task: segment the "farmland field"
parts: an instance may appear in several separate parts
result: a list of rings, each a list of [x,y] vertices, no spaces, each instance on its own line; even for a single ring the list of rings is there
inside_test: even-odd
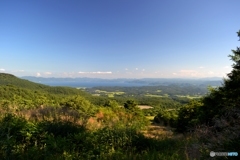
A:
[[[114,97],[116,95],[123,95],[125,92],[118,91],[110,92],[102,90],[95,90],[95,93],[101,95],[107,95],[109,97]]]
[[[189,99],[193,99],[200,98],[203,97],[198,95],[193,96],[187,95],[175,95],[178,97],[185,97]]]

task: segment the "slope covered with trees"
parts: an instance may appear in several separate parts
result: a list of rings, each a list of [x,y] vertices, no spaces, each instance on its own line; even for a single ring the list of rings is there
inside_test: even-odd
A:
[[[71,95],[82,94],[86,94],[86,93],[81,91],[74,88],[68,87],[52,87],[45,85],[37,83],[32,82],[24,79],[19,78],[13,75],[5,73],[0,73],[0,86],[7,86],[21,88],[30,90],[35,91],[39,91],[51,94],[60,94]]]
[[[65,87],[52,87],[30,82],[8,74],[1,74],[0,84],[0,159],[95,159],[150,159],[158,159],[167,158],[174,159],[185,156],[179,153],[178,146],[183,142],[166,139],[162,141],[145,137],[141,131],[149,125],[149,120],[145,117],[143,111],[136,107],[137,103],[134,99],[123,98],[114,100],[106,97],[95,97],[83,91],[77,89]],[[174,147],[173,152],[168,149]],[[125,107],[118,107],[123,104]],[[171,104],[171,102],[166,103]]]
[[[12,85],[18,87],[30,89],[35,89],[35,90],[39,89],[43,89],[47,87],[46,85],[40,84],[35,83],[30,81],[18,78],[16,76],[6,73],[0,73],[0,83],[1,87],[3,85]]]

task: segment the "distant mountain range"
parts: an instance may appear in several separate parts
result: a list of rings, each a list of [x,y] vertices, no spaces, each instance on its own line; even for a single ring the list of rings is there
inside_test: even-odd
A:
[[[152,78],[132,79],[123,79],[125,78],[117,79],[111,79],[91,78],[84,77],[82,78],[53,78],[55,77],[49,78],[37,77],[29,76],[25,76],[20,78],[38,83],[50,85],[60,85],[62,84],[71,86],[71,82],[72,84],[83,83],[92,83],[94,87],[94,83],[99,86],[100,85],[114,84],[116,86],[124,86],[124,84],[128,86],[134,85],[145,86],[149,86],[166,85],[164,86],[173,85],[187,86],[191,85],[204,87],[205,86],[221,86],[222,82],[222,78],[218,77],[203,78],[195,79],[191,79],[171,78]]]

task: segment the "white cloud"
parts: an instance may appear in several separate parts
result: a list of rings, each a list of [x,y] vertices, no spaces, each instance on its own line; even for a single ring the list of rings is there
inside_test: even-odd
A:
[[[3,72],[6,70],[2,68],[1,67],[0,71],[4,71]]]
[[[173,75],[177,75],[177,73],[172,73]]]
[[[142,71],[145,71],[145,69],[142,69]]]
[[[213,75],[215,73],[213,71],[209,71],[208,74]]]
[[[199,69],[202,69],[206,67],[200,66]]]
[[[137,70],[138,70],[138,68],[134,69]]]
[[[51,75],[53,73],[49,72],[45,72],[46,75]]]
[[[125,70],[128,70],[128,68],[125,68]]]
[[[195,73],[197,71],[193,70],[180,70],[181,73]]]
[[[39,73],[36,73],[37,78],[38,77],[42,75],[38,72]]]
[[[228,66],[224,66],[225,69],[231,68]]]
[[[200,73],[194,70],[180,70],[179,72],[181,76],[189,76],[193,77],[200,76]]]
[[[112,74],[112,72],[111,71],[107,72],[99,72],[101,71],[95,72],[81,72],[81,71],[77,73],[82,74]]]

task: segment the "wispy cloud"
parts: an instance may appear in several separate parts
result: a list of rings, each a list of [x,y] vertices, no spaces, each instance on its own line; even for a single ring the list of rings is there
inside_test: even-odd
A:
[[[213,75],[215,73],[213,71],[209,71],[208,73],[209,75]]]
[[[95,72],[81,72],[81,71],[77,73],[82,74],[112,74],[112,72],[111,71],[105,72],[99,72],[101,71]]]
[[[138,70],[138,68],[134,69],[137,70]]]
[[[197,71],[193,70],[180,70],[180,73],[195,73]]]
[[[13,73],[17,73],[26,72],[23,70],[11,70],[8,72]]]
[[[180,76],[188,77],[189,76],[193,77],[200,76],[200,73],[194,70],[183,70],[185,69],[179,71],[179,73]]]
[[[125,70],[128,70],[128,68],[125,68]]]
[[[53,74],[50,72],[45,72],[44,74],[49,75]]]
[[[38,72],[39,73],[36,73],[37,78],[38,77],[42,75]]]
[[[3,72],[6,70],[2,68],[1,67],[0,71],[4,71]]]
[[[173,75],[177,75],[177,73],[172,73]]]
[[[228,66],[224,66],[223,68],[227,69],[231,67]]]
[[[200,66],[199,69],[202,69],[206,67]]]

